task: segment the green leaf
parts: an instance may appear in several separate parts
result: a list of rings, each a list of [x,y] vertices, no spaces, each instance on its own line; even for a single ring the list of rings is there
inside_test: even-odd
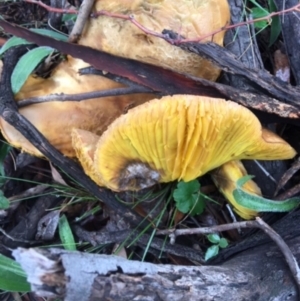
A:
[[[17,262],[5,256],[0,254],[0,289],[5,291],[16,292],[29,292],[30,290],[30,286],[26,279],[26,274],[21,267]]]
[[[30,44],[34,44],[30,42],[29,42],[24,39],[17,37],[12,37],[1,47],[0,51],[0,55],[4,55],[2,54],[9,49],[14,46]]]
[[[254,6],[260,8],[262,10],[268,11],[264,8],[264,7],[259,4],[256,0],[249,0],[250,2],[254,4]]]
[[[220,238],[219,234],[215,233],[213,234],[211,234],[207,235],[208,240],[212,243],[217,244],[220,242]]]
[[[204,202],[204,198],[201,196],[200,198],[199,188],[200,190],[200,185],[198,181],[197,180],[193,180],[189,182],[184,182],[182,181],[177,184],[177,189],[174,190],[173,195],[178,210],[183,213],[188,213],[189,211],[191,215],[199,214],[203,212],[204,207],[205,203]]]
[[[233,195],[236,200],[238,204],[246,208],[259,212],[286,212],[291,210],[297,207],[300,203],[300,198],[298,197],[288,199],[284,201],[275,201],[251,194],[246,192],[241,189],[237,189],[233,191]]]
[[[70,226],[67,219],[65,215],[62,215],[59,221],[59,235],[63,245],[66,250],[76,250],[76,245],[73,234],[71,230]]]
[[[274,43],[278,38],[281,32],[281,26],[279,16],[276,16],[272,18],[271,29],[270,35],[269,46],[268,44],[269,47],[273,45]]]
[[[221,238],[219,242],[219,247],[222,248],[226,248],[228,246],[228,242],[227,239],[223,238]]]
[[[68,22],[73,21],[74,23],[77,18],[77,15],[75,14],[64,14],[62,18],[63,23],[64,22]]]
[[[257,19],[268,16],[269,14],[269,12],[263,8],[261,7],[256,7],[251,9],[253,17],[253,19]],[[255,28],[259,29],[263,29],[269,25],[269,24],[268,20],[262,20],[254,23]]]
[[[29,30],[39,34],[51,37],[52,38],[63,41],[67,41],[68,40],[68,36],[66,35],[52,30],[40,28],[33,28]]]
[[[9,201],[4,195],[2,190],[0,190],[0,209],[5,209],[9,208],[10,203],[9,202]]]
[[[246,192],[240,187],[245,184],[252,176],[247,175],[237,181],[237,186],[238,188],[233,191],[233,195],[237,203],[242,206],[249,209],[259,212],[286,212],[291,210],[297,207],[300,203],[300,198],[298,197],[291,198],[284,201],[275,201],[261,197],[261,196],[256,195]]]
[[[270,34],[269,47],[275,42],[280,34],[281,30],[281,26],[279,16],[274,16],[273,18],[272,16],[271,30]],[[276,12],[277,10],[277,8],[274,2],[274,0],[269,0],[268,3],[269,4],[270,12]]]
[[[14,69],[11,77],[12,85],[12,90],[14,94],[18,93],[21,88],[29,76],[42,60],[49,55],[54,51],[54,49],[50,47],[42,46],[44,47],[39,47],[32,50],[31,50],[21,57]]]
[[[205,258],[204,260],[206,261],[217,255],[219,252],[219,247],[218,245],[214,245],[210,247],[209,247],[206,252],[205,254]]]

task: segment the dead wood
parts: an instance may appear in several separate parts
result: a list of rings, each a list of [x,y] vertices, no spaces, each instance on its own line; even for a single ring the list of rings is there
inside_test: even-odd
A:
[[[18,249],[14,251],[14,256],[28,274],[28,279],[32,286],[32,290],[41,296],[56,296],[65,297],[65,301],[106,300],[122,301],[131,300],[198,300],[220,300],[224,301],[241,300],[254,300],[258,301],[273,300],[298,300],[294,282],[280,253],[274,245],[267,244],[240,254],[221,266],[182,266],[160,265],[127,260],[116,256],[98,255],[52,249],[46,251],[37,249]],[[300,238],[298,237],[288,242],[296,258],[300,260]]]
[[[159,265],[127,260],[118,256],[99,255],[53,249],[46,250],[36,249],[18,249],[14,251],[14,256],[26,272],[33,291],[42,296],[64,297],[66,301],[103,300],[184,300],[220,300],[224,301],[247,300],[263,301],[268,300],[284,300],[297,301],[296,286],[281,253],[266,234],[260,231],[249,239],[229,249],[225,249],[223,253],[233,257],[220,266],[183,266]],[[287,242],[297,260],[300,261],[300,216],[298,212],[294,212],[275,224],[274,228]],[[219,256],[222,260],[229,257]]]

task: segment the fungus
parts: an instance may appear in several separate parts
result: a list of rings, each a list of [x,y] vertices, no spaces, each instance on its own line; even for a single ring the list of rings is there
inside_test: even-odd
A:
[[[171,45],[162,39],[149,35],[130,22],[119,18],[100,15],[96,19],[92,19],[86,28],[81,37],[80,43],[96,49],[100,49],[115,55],[130,58],[171,69],[214,81],[219,76],[220,70],[210,62],[195,54],[189,53],[175,46]],[[133,1],[129,0],[122,1],[102,0],[97,0],[95,4],[96,11],[105,11],[115,14],[124,14],[128,16],[133,16],[134,20],[139,23],[145,28],[160,33],[165,29],[171,30],[179,34],[186,39],[195,39],[210,35],[200,42],[214,42],[222,46],[225,30],[211,36],[210,34],[228,24],[230,20],[230,10],[227,0],[211,0],[207,1],[199,0],[177,0],[175,5],[173,0],[137,0]]]
[[[73,127],[84,129],[95,133],[101,135],[112,121],[127,111],[129,107],[133,107],[153,98],[153,94],[135,94],[110,97],[95,98],[82,101],[54,101],[35,104],[20,108],[20,113],[24,116],[48,139],[50,143],[65,155],[71,157],[75,157],[75,152],[72,146],[71,137],[71,131]],[[89,92],[124,87],[124,85],[115,82],[107,78],[95,75],[88,75],[82,76],[77,72],[81,68],[88,67],[87,63],[69,56],[68,59],[60,63],[52,73],[51,77],[45,79],[31,76],[21,90],[15,97],[17,101],[28,98],[52,94],[72,94]],[[0,117],[0,125],[2,133],[6,140],[12,145],[36,156],[43,156],[29,141],[9,124]]]
[[[93,166],[92,174],[97,174],[98,184],[116,191],[131,190],[137,190],[151,186],[157,183],[166,182],[177,180],[190,181],[230,161],[244,159],[261,159],[265,160],[286,159],[294,157],[296,153],[292,147],[277,135],[261,127],[260,122],[252,112],[234,102],[198,96],[184,95],[176,95],[154,100],[132,109],[125,115],[121,116],[113,122],[99,139],[96,146],[93,146],[94,156],[81,146],[84,134],[73,129],[73,139],[78,138],[74,144],[76,152],[80,154],[79,161],[84,162],[83,158],[89,157],[89,164],[82,164],[87,174],[91,173],[90,168],[91,162]]]

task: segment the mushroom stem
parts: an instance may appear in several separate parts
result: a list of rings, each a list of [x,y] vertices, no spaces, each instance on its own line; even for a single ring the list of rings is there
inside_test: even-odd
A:
[[[257,212],[246,208],[238,204],[235,199],[233,195],[233,191],[238,188],[237,185],[237,181],[241,178],[247,175],[247,172],[241,161],[235,160],[226,163],[209,173],[210,174],[215,184],[219,190],[224,196],[232,205],[234,208],[234,210],[238,215],[247,220],[255,218],[258,214]],[[249,180],[241,187],[247,192],[261,196],[261,190],[253,180]]]

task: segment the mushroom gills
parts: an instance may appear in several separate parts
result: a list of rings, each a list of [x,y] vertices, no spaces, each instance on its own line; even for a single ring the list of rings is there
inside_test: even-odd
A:
[[[98,140],[93,158],[93,172],[98,174],[102,180],[101,184],[115,191],[128,190],[138,190],[152,185],[157,182],[168,182],[176,180],[190,181],[230,161],[244,159],[263,159],[267,160],[286,159],[294,157],[296,153],[292,147],[277,135],[262,128],[260,123],[254,114],[249,110],[233,102],[206,97],[187,95],[176,95],[154,100],[132,109],[125,115],[121,116],[113,122]],[[81,152],[81,145],[73,143],[77,153]],[[82,151],[82,156],[86,155]]]

